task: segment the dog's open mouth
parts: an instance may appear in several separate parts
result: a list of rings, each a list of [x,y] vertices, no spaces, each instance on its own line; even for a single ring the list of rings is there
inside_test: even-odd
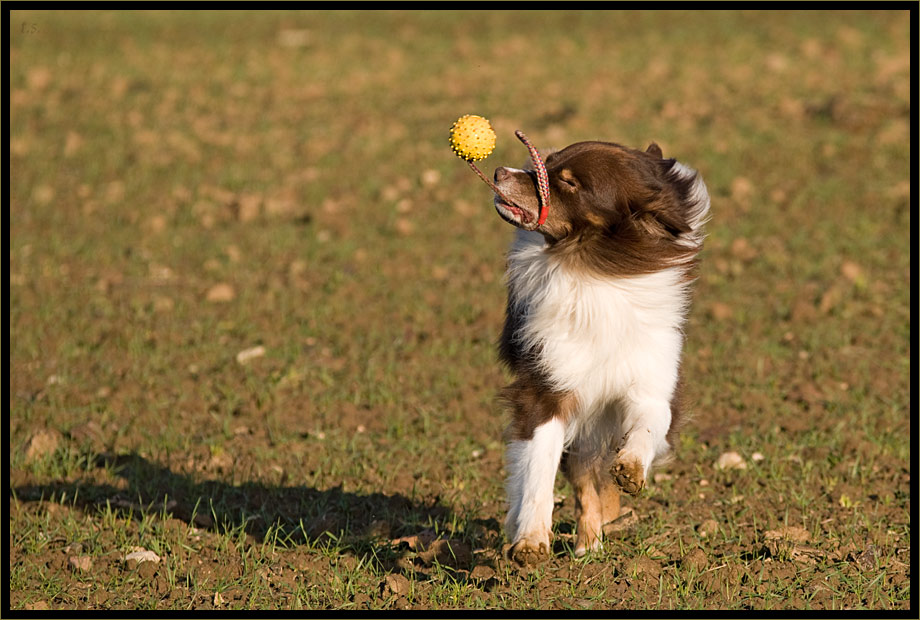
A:
[[[497,211],[502,218],[509,223],[526,228],[531,228],[536,220],[535,215],[523,208],[508,202],[496,195],[494,199],[494,204]]]

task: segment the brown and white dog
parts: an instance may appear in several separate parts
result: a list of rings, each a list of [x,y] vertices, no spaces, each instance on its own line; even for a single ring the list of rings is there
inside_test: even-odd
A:
[[[555,474],[560,465],[575,491],[577,528],[576,557],[600,547],[603,525],[619,516],[620,492],[635,494],[644,487],[651,465],[669,454],[680,413],[678,401],[683,326],[690,304],[690,291],[711,200],[699,173],[663,155],[656,143],[643,152],[607,142],[580,142],[551,154],[545,160],[549,181],[549,211],[544,224],[537,226],[540,204],[535,171],[499,167],[493,179],[504,198],[496,194],[495,206],[501,217],[519,228],[508,256],[506,319],[499,347],[500,356],[516,377],[502,393],[511,410],[506,456],[509,509],[504,527],[512,545],[509,556],[519,564],[534,564],[549,558]]]

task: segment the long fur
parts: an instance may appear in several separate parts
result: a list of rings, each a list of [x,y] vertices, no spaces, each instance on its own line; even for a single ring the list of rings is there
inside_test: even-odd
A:
[[[630,198],[628,213],[599,208],[596,213],[580,213],[587,208],[559,193],[560,213],[551,225],[567,234],[518,230],[507,259],[508,312],[500,353],[518,377],[505,393],[513,412],[507,455],[509,512],[504,524],[514,553],[541,554],[548,542],[551,523],[553,482],[562,454],[571,455],[579,470],[567,475],[598,480],[593,487],[601,496],[610,496],[607,479],[616,474],[622,489],[635,493],[642,486],[653,464],[667,456],[676,407],[684,322],[690,307],[693,274],[709,210],[709,195],[699,174],[680,163],[630,151],[621,157],[631,166],[657,166],[653,181],[642,182],[645,167],[630,180],[640,198]],[[598,532],[579,533],[579,555],[599,545]],[[580,150],[578,159],[568,158],[564,175],[587,165]],[[525,172],[505,168],[498,178],[509,184]],[[580,520],[579,529],[597,529],[598,515],[586,515],[584,527]],[[510,187],[526,193],[526,181]],[[593,490],[579,501],[593,502]],[[503,217],[513,222],[506,209],[499,209]],[[595,179],[594,195],[603,190]],[[553,176],[552,156],[546,161]]]

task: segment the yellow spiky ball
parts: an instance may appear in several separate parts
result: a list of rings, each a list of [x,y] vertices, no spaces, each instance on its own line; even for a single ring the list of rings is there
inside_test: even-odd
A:
[[[487,158],[494,148],[496,143],[496,135],[489,122],[486,118],[475,115],[465,115],[455,121],[450,131],[450,144],[453,151],[460,158],[470,162]]]

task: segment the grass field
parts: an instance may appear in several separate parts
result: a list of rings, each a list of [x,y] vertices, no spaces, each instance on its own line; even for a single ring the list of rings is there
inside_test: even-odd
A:
[[[37,12],[10,12],[9,237],[9,607],[13,609],[517,609],[911,609],[911,268],[911,14],[907,11],[849,12]],[[575,500],[559,478],[553,559],[537,569],[519,570],[503,559],[503,431],[507,418],[495,396],[507,379],[494,354],[504,312],[503,258],[513,230],[495,215],[490,192],[446,145],[449,125],[466,112],[491,118],[499,145],[481,169],[527,161],[512,131],[521,128],[542,149],[597,138],[643,148],[650,142],[702,172],[712,195],[712,218],[687,332],[684,373],[695,419],[678,444],[675,459],[630,506],[634,515],[608,537],[604,550],[579,560],[571,552]],[[741,456],[734,468],[715,465],[730,452]]]

